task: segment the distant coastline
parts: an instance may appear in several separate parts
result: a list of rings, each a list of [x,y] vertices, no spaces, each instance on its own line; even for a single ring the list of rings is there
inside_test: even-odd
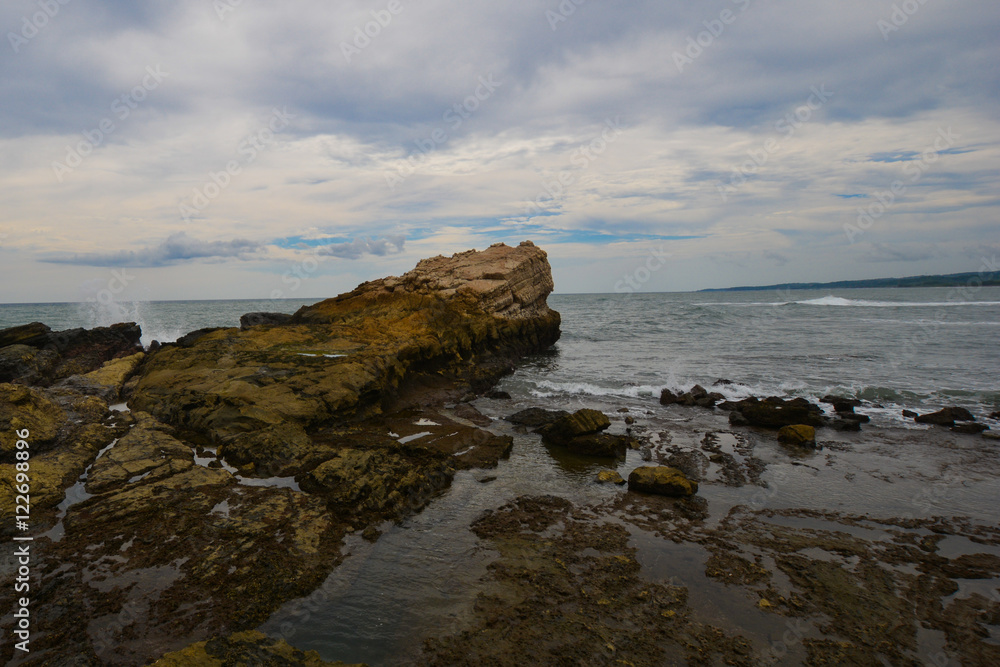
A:
[[[788,283],[760,286],[746,286],[703,289],[698,292],[756,291],[784,289],[791,290],[840,289],[869,288],[948,287],[966,285],[972,280],[977,280],[976,285],[993,286],[1000,286],[1000,279],[991,275],[985,278],[979,272],[967,272],[954,274],[914,276],[909,277],[843,281],[820,283]]]

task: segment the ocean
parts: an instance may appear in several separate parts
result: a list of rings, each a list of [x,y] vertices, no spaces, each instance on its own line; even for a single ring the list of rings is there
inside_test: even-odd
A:
[[[697,383],[708,388],[722,378],[734,383],[711,388],[735,400],[752,395],[802,396],[815,400],[830,393],[863,399],[869,405],[862,410],[880,424],[908,425],[900,413],[903,408],[922,410],[956,404],[982,414],[1000,409],[1000,348],[996,343],[1000,325],[1000,286],[962,289],[949,288],[857,289],[826,291],[767,291],[686,293],[582,294],[549,296],[549,304],[563,315],[562,338],[551,351],[528,360],[501,385],[506,390],[543,399],[603,397],[639,398],[657,397],[662,389],[685,390]],[[142,343],[171,341],[186,333],[203,327],[238,326],[240,314],[256,311],[292,312],[316,299],[184,301],[107,304],[0,304],[0,328],[41,320],[54,329],[103,326],[120,321],[137,321],[143,329]]]

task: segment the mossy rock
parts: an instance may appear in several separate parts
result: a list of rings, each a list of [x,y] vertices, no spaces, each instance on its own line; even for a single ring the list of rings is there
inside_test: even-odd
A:
[[[629,476],[628,481],[629,490],[675,497],[685,497],[693,495],[699,490],[697,482],[689,480],[680,469],[664,466],[642,466],[632,471]]]
[[[812,426],[800,424],[782,427],[778,433],[778,441],[787,444],[805,447],[816,447],[816,429]]]

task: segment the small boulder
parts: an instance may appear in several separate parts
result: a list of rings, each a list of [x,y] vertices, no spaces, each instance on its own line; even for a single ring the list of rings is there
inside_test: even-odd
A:
[[[909,410],[906,409],[902,410],[902,416],[906,418],[911,418],[911,419],[915,418],[919,416],[919,413]]]
[[[948,407],[933,413],[918,416],[914,418],[917,423],[924,423],[945,426],[953,426],[955,421],[967,421],[971,422],[975,421],[975,417],[968,410],[958,407]]]
[[[615,470],[603,470],[597,474],[596,481],[599,483],[605,484],[610,483],[618,485],[622,485],[626,484],[626,480]]]
[[[607,429],[610,425],[610,420],[604,413],[593,409],[582,409],[574,413],[560,418],[539,430],[545,440],[557,444],[566,445],[574,438],[585,435],[594,434]]]
[[[1000,420],[1000,411],[995,411],[989,415],[989,418],[992,419],[996,420]]]
[[[629,491],[635,491],[675,497],[688,497],[698,492],[698,483],[690,480],[678,469],[665,466],[643,466],[631,471],[628,480]]]
[[[816,432],[814,426],[804,425],[790,425],[782,427],[778,433],[778,440],[782,443],[815,448],[816,444],[815,435]]]
[[[593,433],[572,438],[565,444],[568,450],[575,453],[588,456],[609,457],[615,457],[624,456],[629,447],[629,440],[627,436],[602,433]]]

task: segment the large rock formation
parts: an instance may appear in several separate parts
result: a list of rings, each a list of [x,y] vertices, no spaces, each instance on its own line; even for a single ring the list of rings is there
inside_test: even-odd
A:
[[[197,642],[161,664],[219,664],[236,658],[278,664],[322,664],[286,645],[236,633],[254,629],[282,603],[315,591],[337,564],[342,536],[417,511],[449,485],[456,470],[493,466],[510,452],[512,439],[476,427],[490,422],[467,403],[446,407],[471,391],[487,390],[521,355],[548,347],[559,337],[559,315],[545,304],[553,282],[544,251],[527,242],[514,249],[503,245],[424,261],[404,276],[366,283],[351,292],[300,310],[292,318],[255,314],[243,318],[240,328],[203,329],[140,355],[138,326],[130,324],[89,331],[53,332],[39,323],[0,332],[0,380],[0,427],[31,430],[33,568],[45,585],[32,595],[32,651],[53,664],[144,664]],[[0,482],[0,532],[8,536],[15,528],[12,481]],[[0,463],[13,463],[16,450],[5,442],[0,447]],[[109,408],[124,395],[133,411],[121,413]],[[13,609],[12,587],[3,588],[0,605]],[[0,663],[13,658],[10,642],[0,646]],[[62,502],[71,486],[74,505]],[[82,614],[91,624],[68,622]],[[0,632],[10,633],[9,617]]]
[[[485,389],[510,370],[521,355],[545,349],[558,340],[560,317],[545,304],[553,285],[545,253],[528,241],[515,248],[499,244],[481,252],[471,251],[422,261],[406,275],[364,283],[353,291],[299,310],[288,322],[237,329],[207,330],[162,348],[146,363],[129,404],[223,447],[238,441],[241,451],[253,450],[253,441],[260,440],[262,452],[278,429],[283,439],[294,441],[322,424],[375,415],[389,409],[425,401],[429,392],[460,393]]]

